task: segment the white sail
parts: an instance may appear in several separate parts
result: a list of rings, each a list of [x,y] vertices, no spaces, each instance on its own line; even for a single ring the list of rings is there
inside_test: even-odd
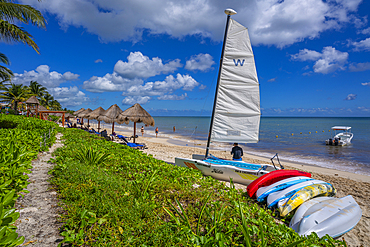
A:
[[[228,28],[228,35],[227,35],[223,61],[221,72],[212,130],[211,135],[211,141],[223,142],[254,143],[258,142],[259,135],[260,111],[260,107],[259,84],[256,71],[254,57],[247,28],[230,18],[230,24]]]

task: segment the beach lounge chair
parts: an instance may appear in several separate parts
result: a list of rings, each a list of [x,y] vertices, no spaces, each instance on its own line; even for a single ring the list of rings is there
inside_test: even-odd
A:
[[[123,142],[122,144],[126,145],[132,148],[141,149],[145,149],[147,148],[145,144],[142,144],[132,143],[127,140],[126,137],[125,137],[121,135],[117,135],[118,138],[124,141]]]

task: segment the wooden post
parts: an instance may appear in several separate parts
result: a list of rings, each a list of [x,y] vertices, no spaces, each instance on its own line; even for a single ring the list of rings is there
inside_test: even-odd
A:
[[[101,132],[99,131],[100,129],[100,121],[98,121],[98,132]]]
[[[62,117],[62,125],[64,128],[65,120],[65,113],[61,113],[63,114]]]
[[[114,121],[112,124],[112,135],[114,131]]]
[[[135,143],[136,131],[136,122],[134,122],[134,132],[133,143]]]

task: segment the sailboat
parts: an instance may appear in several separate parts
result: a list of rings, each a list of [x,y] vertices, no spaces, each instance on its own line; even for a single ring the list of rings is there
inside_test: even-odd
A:
[[[231,9],[226,9],[227,18],[220,65],[209,133],[205,155],[193,155],[192,159],[179,158],[175,158],[176,165],[200,170],[204,175],[213,177],[217,179],[236,182],[244,184],[248,184],[257,178],[271,171],[280,169],[274,165],[266,164],[251,164],[241,161],[223,160],[209,155],[209,148],[211,141],[233,143],[254,143],[258,142],[259,134],[260,114],[260,106],[259,85],[251,43],[249,38],[248,29],[231,18],[237,12]]]

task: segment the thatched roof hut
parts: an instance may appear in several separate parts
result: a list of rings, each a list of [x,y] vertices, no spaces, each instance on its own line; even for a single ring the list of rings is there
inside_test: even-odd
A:
[[[24,103],[29,104],[38,104],[39,105],[40,104],[38,98],[37,100],[36,96],[32,96]]]

